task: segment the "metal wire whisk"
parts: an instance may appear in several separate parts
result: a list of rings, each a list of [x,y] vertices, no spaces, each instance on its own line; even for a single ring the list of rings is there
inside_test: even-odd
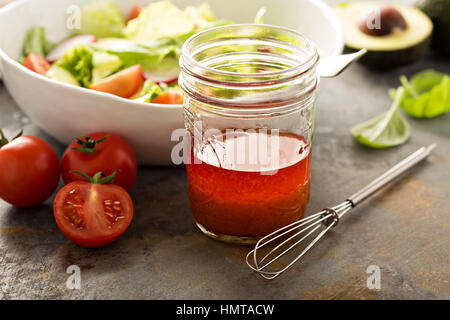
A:
[[[436,145],[433,144],[429,146],[421,148],[403,160],[356,193],[340,204],[331,208],[327,208],[318,213],[314,214],[280,229],[262,238],[256,243],[255,248],[248,253],[246,257],[246,261],[249,267],[266,279],[274,279],[292,266],[300,259],[332,228],[336,226],[341,218],[353,208],[374,193],[409,169],[428,157]],[[282,261],[280,259],[302,243],[307,243],[302,251],[291,260],[280,267],[274,267],[274,263]]]

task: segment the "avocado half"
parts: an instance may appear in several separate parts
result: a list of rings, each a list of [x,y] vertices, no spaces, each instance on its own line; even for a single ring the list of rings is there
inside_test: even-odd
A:
[[[365,2],[345,3],[338,4],[334,7],[340,18],[343,25],[345,37],[345,52],[354,52],[364,48],[368,50],[367,54],[358,61],[372,68],[379,69],[386,69],[396,67],[414,62],[424,57],[428,50],[431,40],[433,29],[433,24],[429,17],[418,8],[395,4],[381,3],[377,1],[369,1]],[[397,10],[403,17],[407,27],[401,28],[395,28],[387,34],[381,35],[370,35],[361,31],[360,27],[361,15],[373,6],[388,6]]]
[[[450,55],[450,0],[420,0],[419,3],[419,8],[423,10],[431,19],[434,25],[434,30],[433,34],[432,47],[438,52],[445,55]]]

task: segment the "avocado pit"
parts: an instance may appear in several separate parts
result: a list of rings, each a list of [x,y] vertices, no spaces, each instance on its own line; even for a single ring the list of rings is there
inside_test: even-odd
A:
[[[391,34],[395,29],[405,30],[407,27],[407,23],[400,11],[393,7],[388,5],[380,6],[375,5],[368,8],[361,13],[359,20],[358,26],[359,30],[365,34],[372,36],[383,36]]]

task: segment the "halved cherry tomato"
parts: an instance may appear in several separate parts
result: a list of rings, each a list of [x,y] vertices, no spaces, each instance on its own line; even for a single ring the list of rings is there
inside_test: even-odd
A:
[[[95,90],[104,92],[116,95],[124,98],[128,98],[132,96],[140,89],[143,83],[142,69],[140,65],[135,65],[110,76],[100,81],[89,86],[89,88]]]
[[[44,75],[45,75],[48,70],[50,69],[50,65],[44,58],[37,54],[32,53],[28,55],[23,64],[25,67],[39,74]]]
[[[152,103],[165,104],[183,104],[183,98],[182,94],[174,91],[169,91],[158,96],[152,100]]]
[[[89,247],[99,247],[104,246],[114,241],[122,235],[129,226],[133,217],[133,204],[131,199],[127,192],[121,187],[116,185],[106,184],[113,179],[114,174],[103,179],[101,171],[88,181],[78,181],[68,184],[59,191],[54,201],[54,216],[57,224],[62,233],[68,238],[80,246]]]
[[[112,174],[116,169],[120,170],[113,183],[121,186],[128,191],[131,189],[135,181],[137,173],[137,163],[135,155],[130,145],[122,138],[114,134],[100,132],[77,138],[66,150],[62,158],[61,169],[63,179],[66,184],[73,181],[85,180],[79,175],[72,172],[75,171],[81,171],[91,176],[100,171],[108,175]]]
[[[142,7],[139,5],[135,5],[132,9],[129,15],[128,20],[129,21],[134,19],[138,17],[142,11]]]
[[[0,129],[0,198],[13,205],[21,207],[28,207],[39,205],[52,195],[58,184],[60,176],[59,163],[58,156],[52,147],[45,141],[37,137],[17,135],[10,143],[5,137]]]

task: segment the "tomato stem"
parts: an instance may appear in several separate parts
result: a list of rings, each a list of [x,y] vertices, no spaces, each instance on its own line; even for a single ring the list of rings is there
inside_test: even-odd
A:
[[[91,177],[85,173],[78,171],[70,171],[71,173],[75,173],[81,176],[86,179],[86,180],[92,184],[108,184],[112,183],[120,169],[119,169],[115,171],[111,174],[112,175],[106,176],[103,172],[99,172],[97,173],[92,177]]]
[[[88,136],[83,136],[75,137],[76,142],[82,147],[74,147],[71,149],[75,150],[91,155],[95,153],[97,151],[96,149],[96,145],[105,141],[108,137],[108,135],[103,138],[98,140],[94,140]]]
[[[0,131],[0,148],[4,146],[10,142],[16,139],[22,136],[23,133],[23,129],[14,137],[10,141],[5,137],[4,133],[1,128]]]

